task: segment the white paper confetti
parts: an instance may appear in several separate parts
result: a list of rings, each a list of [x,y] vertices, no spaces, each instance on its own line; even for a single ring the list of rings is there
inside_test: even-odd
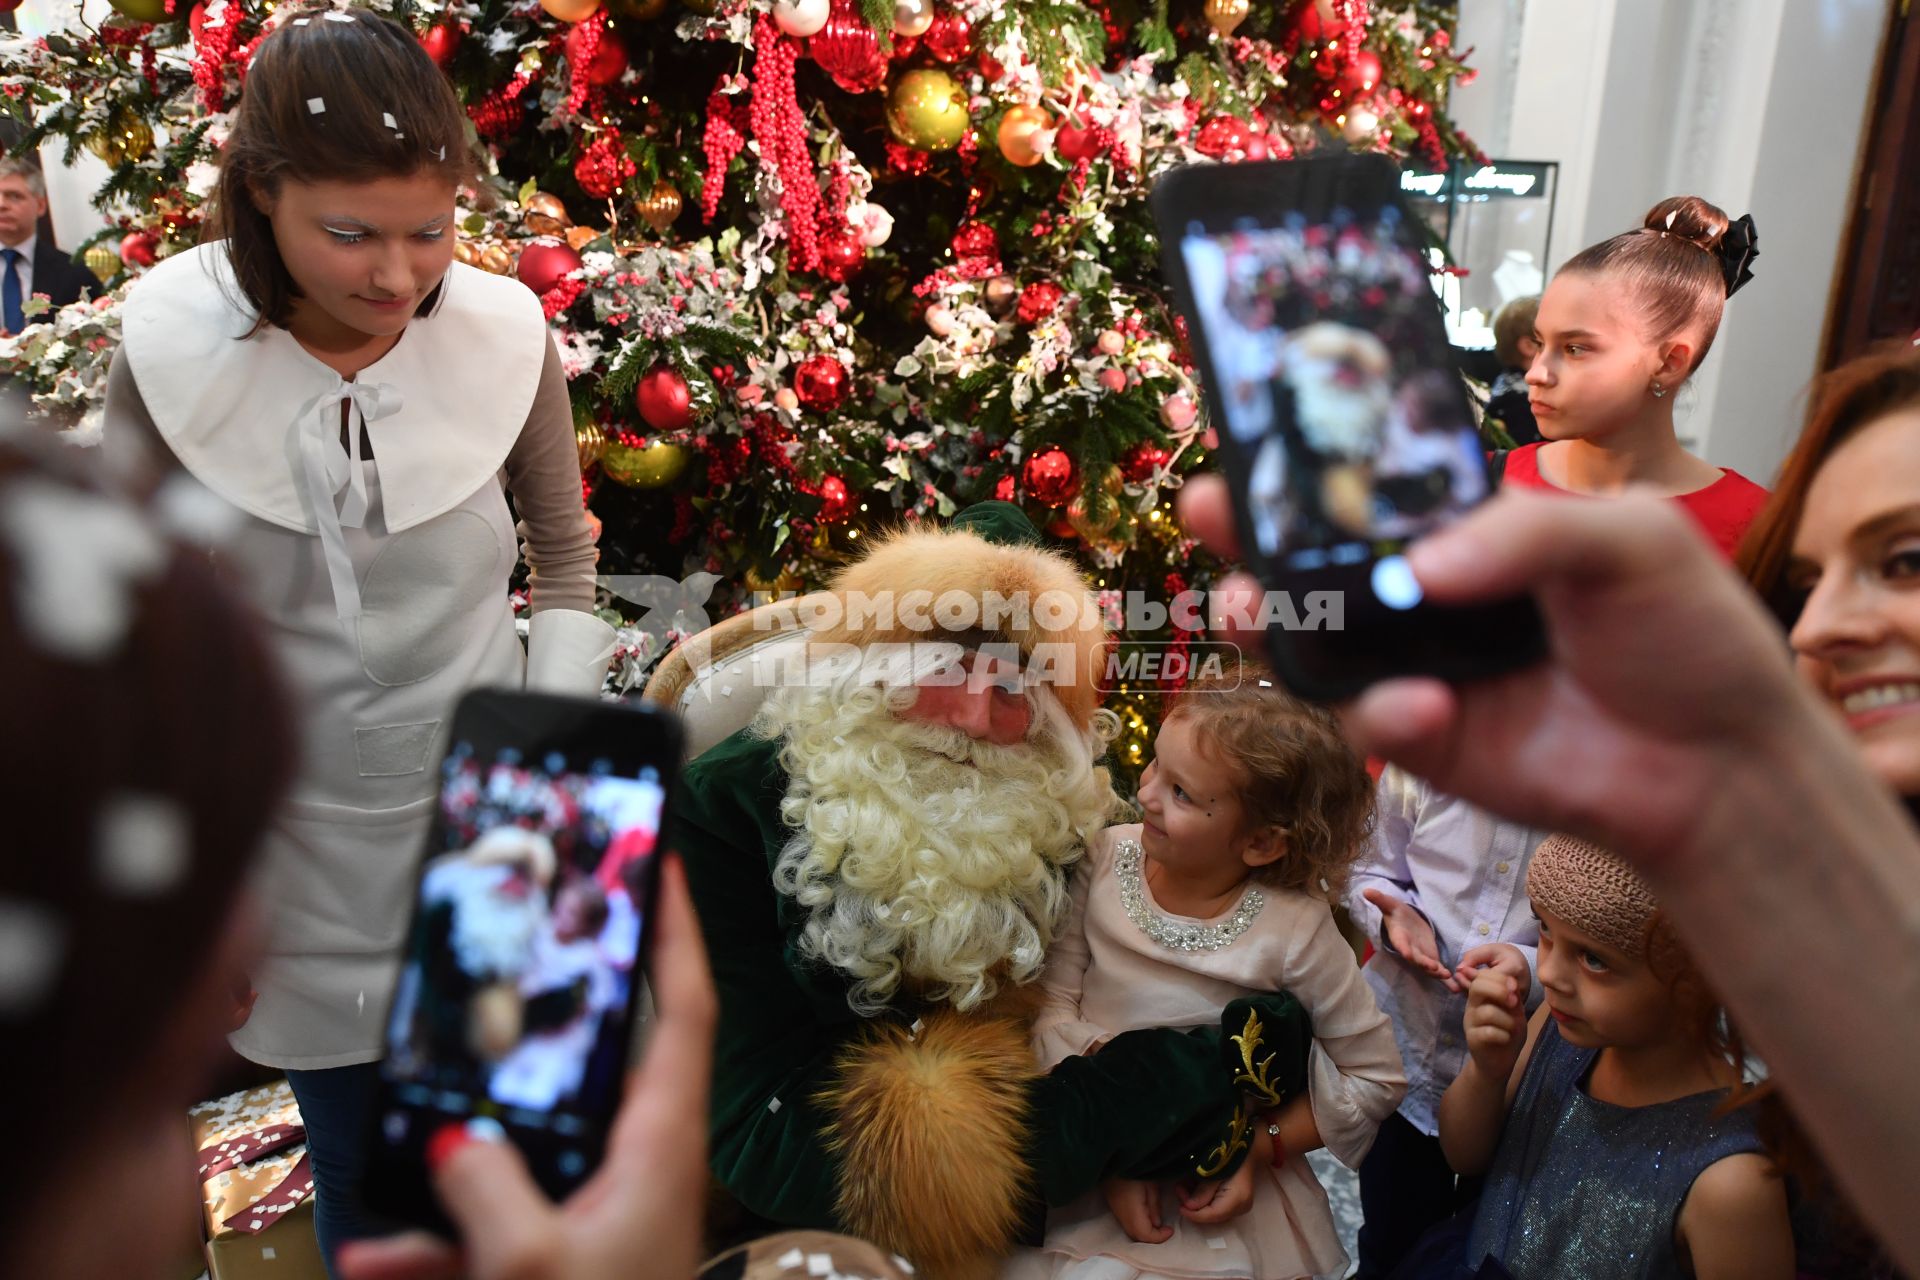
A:
[[[319,97],[308,98],[306,105],[309,113],[314,115],[323,114],[326,110],[326,106],[323,98]]]
[[[354,21],[353,15],[337,11],[330,11],[322,15],[324,20],[338,22],[350,22]]]
[[[95,875],[108,891],[131,897],[149,897],[165,894],[179,885],[191,865],[191,824],[187,813],[176,801],[160,796],[121,792],[108,798],[97,819],[93,850]]]
[[[159,569],[166,561],[165,545],[134,511],[112,500],[29,478],[8,484],[0,501],[0,533],[10,538],[20,568],[15,586],[20,624],[30,640],[52,655],[72,661],[89,662],[106,659],[119,649],[132,623],[134,604],[129,587]]]
[[[768,1103],[766,1108],[769,1113],[778,1113],[782,1108],[783,1104],[778,1097],[773,1097]]]
[[[212,492],[185,471],[175,471],[156,491],[149,507],[164,530],[183,540],[205,548],[216,548],[228,542],[244,524],[244,515],[238,508]]]
[[[796,1247],[791,1249],[776,1261],[776,1266],[784,1270],[790,1270],[801,1265],[804,1260],[804,1255],[801,1250]]]
[[[50,908],[37,904],[11,899],[0,899],[0,1018],[25,1016],[33,1012],[48,994],[60,969],[66,944],[64,923]]]
[[[383,123],[391,130],[398,130],[397,122],[394,116],[391,112],[383,112]]]
[[[831,1255],[820,1253],[808,1255],[807,1262],[807,1270],[810,1275],[818,1277],[824,1277],[830,1275],[834,1270]]]
[[[1210,1249],[1219,1250],[1225,1250],[1228,1246],[1228,1242],[1224,1237],[1216,1236],[1211,1236],[1207,1238],[1207,1245]]]

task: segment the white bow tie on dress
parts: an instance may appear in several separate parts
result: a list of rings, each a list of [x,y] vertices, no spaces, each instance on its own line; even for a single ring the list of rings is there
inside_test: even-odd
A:
[[[403,399],[398,389],[386,384],[342,381],[317,397],[296,417],[303,486],[310,504],[322,547],[338,614],[343,624],[350,624],[362,611],[357,579],[345,541],[343,528],[362,528],[370,507],[362,464],[361,439],[364,425],[401,411]],[[339,406],[350,401],[343,448]],[[337,509],[334,500],[344,490],[346,495]]]

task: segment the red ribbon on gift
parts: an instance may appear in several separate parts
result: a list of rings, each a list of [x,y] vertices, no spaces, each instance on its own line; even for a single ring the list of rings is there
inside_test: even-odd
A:
[[[241,1165],[248,1164],[306,1142],[306,1130],[302,1124],[280,1124],[265,1127],[198,1151],[200,1180],[204,1182]],[[260,1200],[226,1217],[220,1225],[225,1229],[249,1235],[263,1231],[313,1193],[313,1176],[310,1154],[303,1154],[293,1168]]]

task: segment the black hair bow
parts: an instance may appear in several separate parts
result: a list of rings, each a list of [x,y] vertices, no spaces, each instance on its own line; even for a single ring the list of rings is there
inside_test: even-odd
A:
[[[1751,214],[1746,214],[1731,223],[1722,238],[1716,255],[1720,261],[1728,298],[1755,277],[1750,264],[1759,256],[1757,245],[1757,231]]]

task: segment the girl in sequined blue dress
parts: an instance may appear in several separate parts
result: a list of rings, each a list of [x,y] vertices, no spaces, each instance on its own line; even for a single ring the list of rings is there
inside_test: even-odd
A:
[[[1345,1260],[1326,1197],[1303,1155],[1320,1146],[1356,1166],[1405,1091],[1403,1068],[1391,1028],[1334,923],[1329,903],[1361,849],[1373,806],[1370,781],[1328,712],[1296,701],[1249,669],[1237,685],[1200,681],[1176,701],[1161,728],[1138,797],[1144,821],[1099,832],[1074,876],[1072,916],[1056,935],[1042,982],[1046,1000],[1033,1034],[1045,1068],[1136,1028],[1214,1026],[1234,999],[1285,990],[1298,999],[1312,1020],[1306,1089],[1251,1125],[1252,1151],[1231,1177],[1192,1187],[1120,1181],[1050,1215],[1044,1246],[1014,1260],[1003,1280],[1133,1280],[1156,1277],[1284,1280],[1344,1272]]]
[[[1531,1021],[1524,1017],[1527,978],[1524,964],[1484,969],[1471,986],[1464,1024],[1471,1060],[1442,1099],[1441,1144],[1456,1172],[1487,1178],[1478,1208],[1430,1236],[1396,1275],[1396,1280],[1580,1277],[1584,1280],[1793,1280],[1795,1259],[1786,1188],[1757,1133],[1753,1106],[1742,1106],[1741,1055],[1702,980],[1634,870],[1608,852],[1569,836],[1550,837],[1529,866],[1528,889],[1541,928],[1538,973],[1545,999]]]

